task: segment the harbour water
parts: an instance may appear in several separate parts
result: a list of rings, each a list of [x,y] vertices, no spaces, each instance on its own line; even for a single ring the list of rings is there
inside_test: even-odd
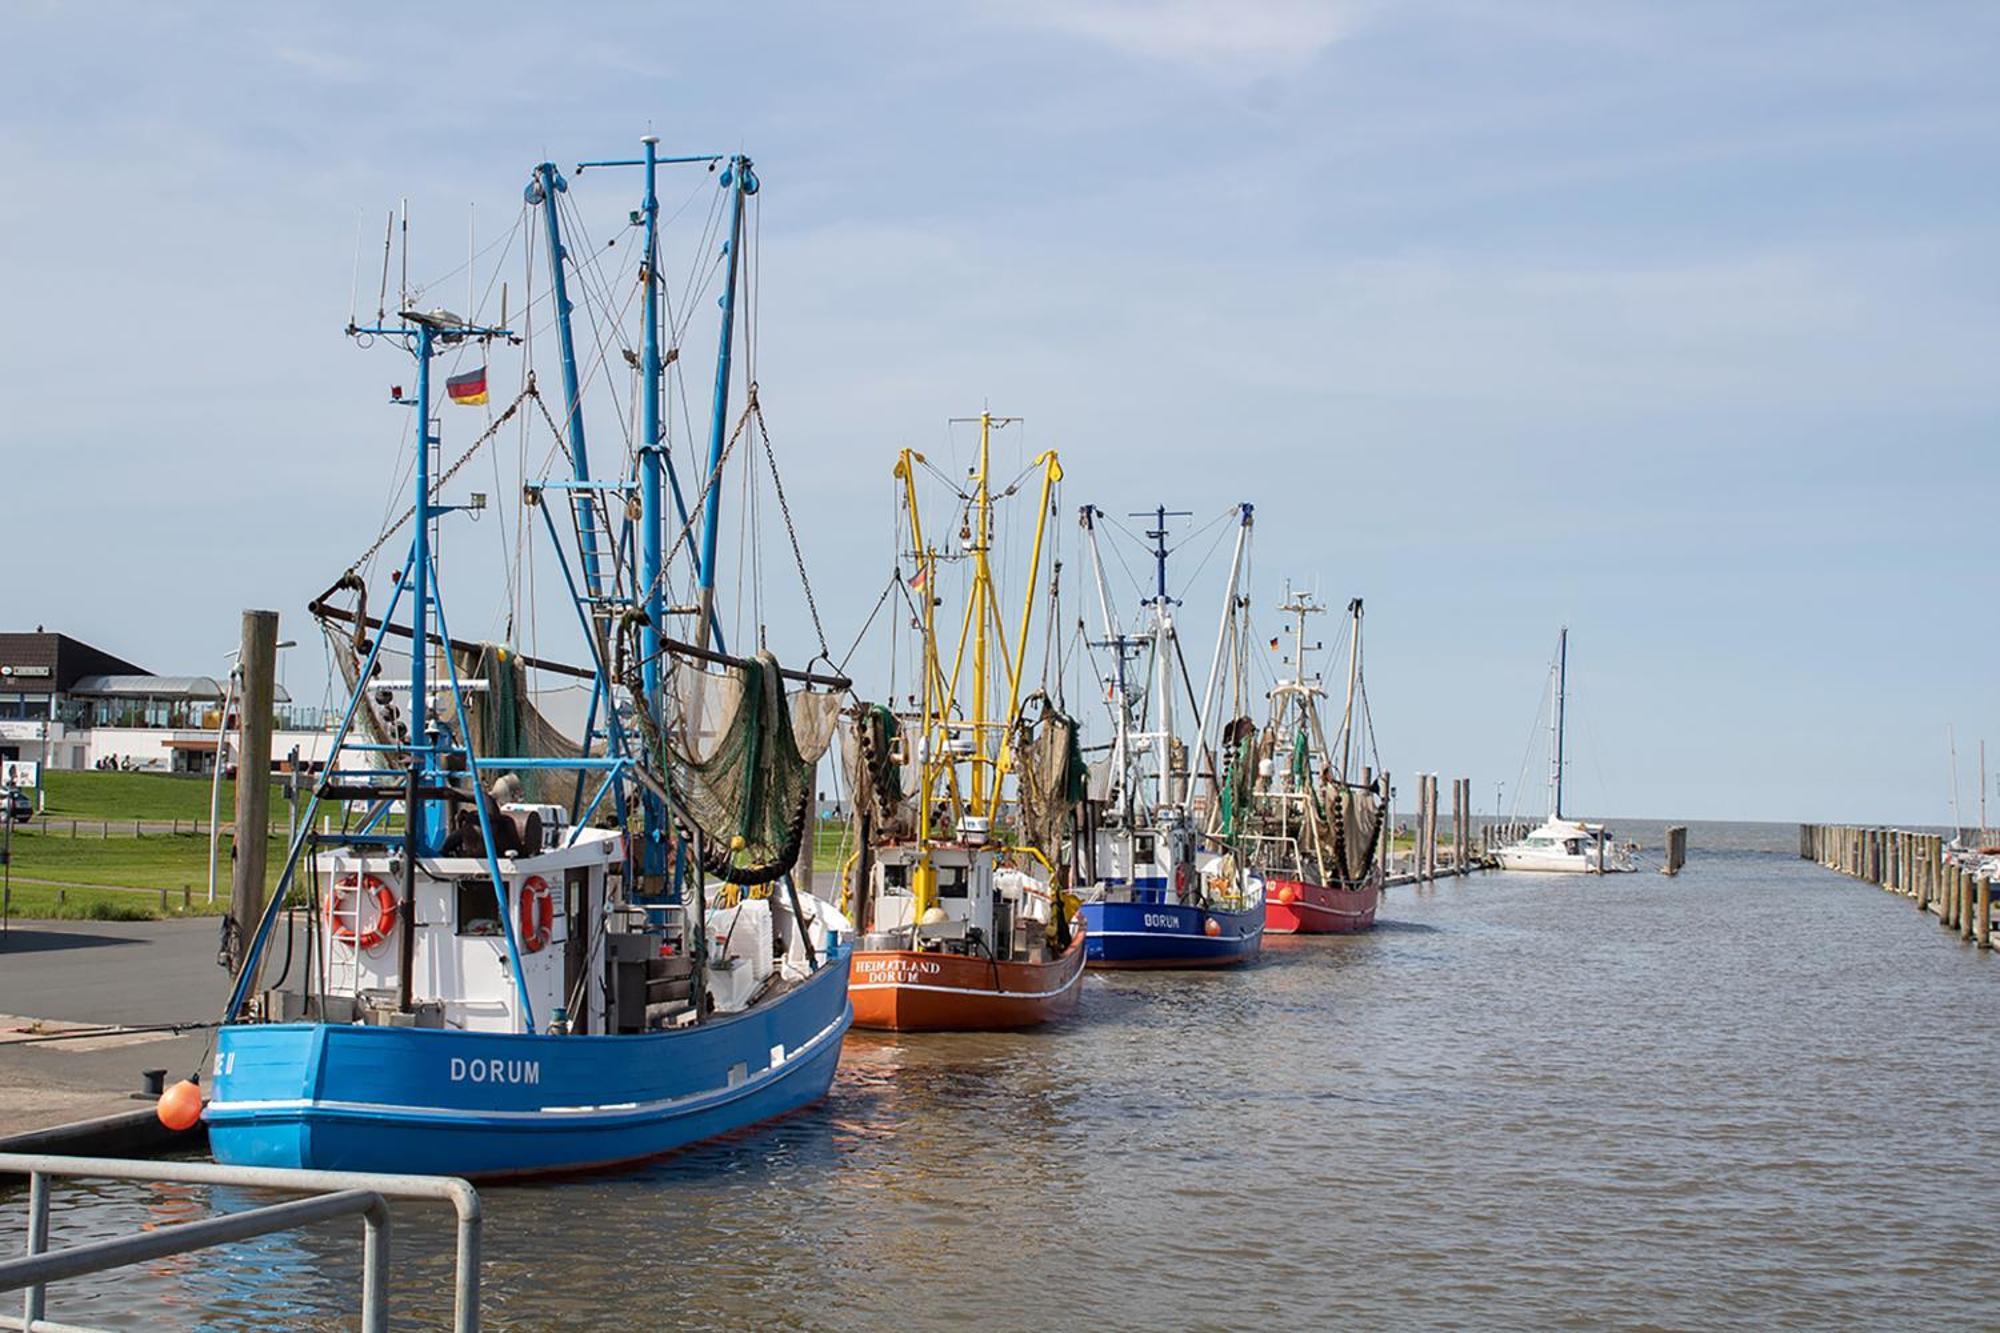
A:
[[[1272,939],[1262,964],[1235,973],[1091,975],[1078,1022],[1059,1031],[895,1039],[854,1035],[828,1102],[776,1125],[633,1172],[565,1184],[486,1188],[486,1320],[491,1328],[759,1325],[785,1328],[1393,1326],[1991,1326],[2000,1280],[1991,1261],[2000,1160],[1983,1152],[1984,1117],[2000,1100],[2000,969],[1900,900],[1798,860],[1796,825],[1695,825],[1687,872],[1586,879],[1491,874],[1391,892],[1375,933],[1350,939]],[[358,1224],[302,1233],[51,1289],[52,1318],[111,1327],[351,1327],[360,1259]],[[397,1206],[394,1306],[405,1326],[434,1326],[450,1312],[450,1215]],[[210,1206],[203,1190],[59,1189],[56,1244],[194,1216]],[[22,1197],[0,1195],[0,1250],[20,1250]],[[1617,825],[1656,849],[1658,827]]]

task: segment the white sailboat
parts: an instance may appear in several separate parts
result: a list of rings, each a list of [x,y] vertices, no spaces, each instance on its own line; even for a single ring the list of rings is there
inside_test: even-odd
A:
[[[1617,873],[1637,870],[1631,847],[1615,843],[1607,827],[1564,817],[1562,813],[1567,630],[1564,626],[1559,634],[1558,652],[1551,674],[1552,708],[1550,786],[1550,813],[1546,821],[1522,838],[1497,850],[1496,855],[1501,869],[1542,873]]]

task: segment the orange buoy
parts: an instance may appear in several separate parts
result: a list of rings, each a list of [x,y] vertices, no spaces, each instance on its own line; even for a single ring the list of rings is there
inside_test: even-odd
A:
[[[1215,937],[1220,935],[1221,931],[1221,925],[1213,918],[1211,917],[1206,919],[1204,927],[1205,934],[1210,937]]]
[[[1280,888],[1277,895],[1278,901],[1282,904],[1290,904],[1296,899],[1296,890],[1293,886],[1287,885]]]
[[[157,1115],[164,1126],[177,1132],[190,1129],[200,1120],[203,1106],[201,1090],[195,1082],[185,1079],[168,1087],[161,1095],[157,1104]]]

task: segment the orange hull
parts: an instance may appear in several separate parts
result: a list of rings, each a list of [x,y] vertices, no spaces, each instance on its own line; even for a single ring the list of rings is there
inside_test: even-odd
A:
[[[1085,959],[1083,937],[1078,931],[1065,954],[1045,962],[1000,962],[949,953],[905,951],[856,951],[853,956],[849,992],[856,1028],[896,1031],[998,1030],[1032,1027],[1073,1012],[1078,1004]]]

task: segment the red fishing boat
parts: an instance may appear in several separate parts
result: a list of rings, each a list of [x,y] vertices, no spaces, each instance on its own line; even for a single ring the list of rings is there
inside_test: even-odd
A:
[[[1359,932],[1373,926],[1381,895],[1379,875],[1358,887],[1331,887],[1306,880],[1273,876],[1266,879],[1266,931],[1278,934],[1323,934]]]
[[[1236,765],[1248,790],[1239,792],[1242,828],[1234,830],[1251,866],[1265,881],[1266,931],[1276,934],[1332,934],[1360,932],[1373,926],[1382,894],[1383,871],[1378,854],[1386,813],[1386,782],[1364,767],[1360,781],[1348,780],[1357,730],[1366,733],[1360,652],[1362,600],[1350,602],[1350,658],[1345,710],[1336,744],[1328,746],[1317,705],[1325,690],[1304,671],[1306,617],[1324,610],[1302,594],[1289,597],[1280,609],[1296,617],[1293,648],[1294,676],[1271,690],[1271,719],[1259,735],[1250,736],[1248,719],[1232,747],[1247,749],[1254,758]]]

